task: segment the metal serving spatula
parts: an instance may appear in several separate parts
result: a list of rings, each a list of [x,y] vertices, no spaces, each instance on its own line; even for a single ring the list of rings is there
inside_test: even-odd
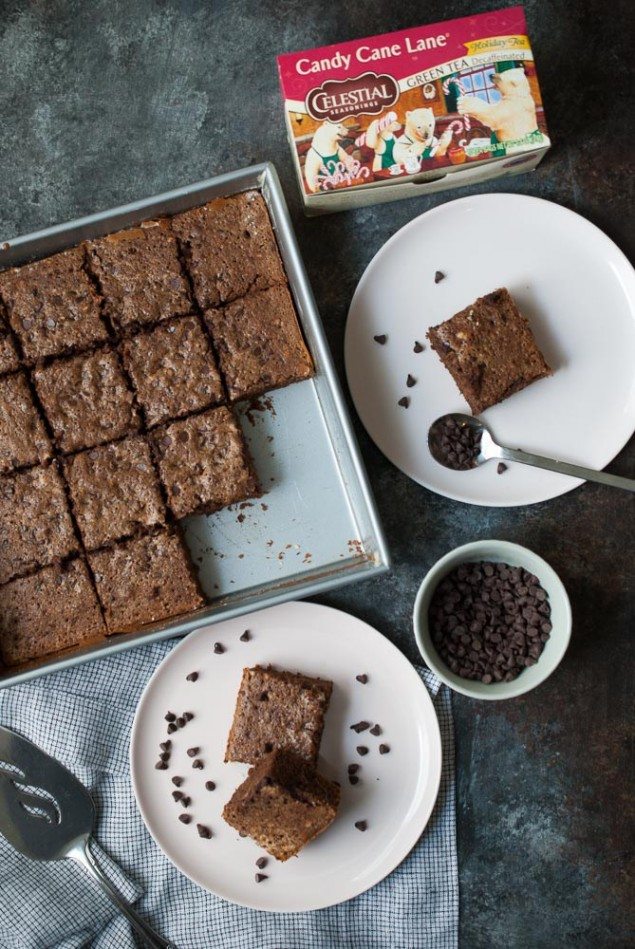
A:
[[[93,830],[95,815],[94,804],[87,790],[71,772],[28,740],[11,729],[0,726],[0,832],[13,847],[29,858],[48,861],[69,858],[80,864],[93,878],[122,914],[126,916],[134,930],[147,946],[157,949],[177,949],[156,933],[126,904],[101,871],[89,849],[89,840]]]

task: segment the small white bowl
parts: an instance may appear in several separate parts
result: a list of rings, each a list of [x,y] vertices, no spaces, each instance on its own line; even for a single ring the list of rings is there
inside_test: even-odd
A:
[[[428,667],[450,688],[469,697],[485,700],[498,700],[516,697],[534,689],[550,676],[563,658],[570,640],[572,621],[570,602],[562,581],[548,563],[529,549],[510,542],[495,540],[483,540],[460,546],[439,559],[425,577],[419,589],[415,602],[413,619],[415,635],[419,649]],[[525,569],[536,575],[550,599],[552,629],[550,635],[536,664],[526,668],[512,682],[495,682],[488,684],[460,677],[451,671],[438,654],[430,636],[428,621],[429,605],[435,590],[443,578],[462,563],[479,561],[502,562]]]

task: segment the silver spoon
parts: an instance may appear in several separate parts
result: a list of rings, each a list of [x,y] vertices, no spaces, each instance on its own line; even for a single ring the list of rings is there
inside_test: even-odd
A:
[[[497,444],[486,426],[480,419],[460,413],[450,413],[436,419],[429,428],[428,437],[429,450],[437,462],[445,467],[457,470],[448,460],[441,443],[444,427],[448,419],[452,419],[460,426],[468,426],[472,431],[476,439],[480,434],[480,445],[478,453],[474,455],[472,468],[491,460],[513,461],[581,479],[635,492],[635,479],[618,476],[577,465],[526,452],[520,449],[511,449]]]

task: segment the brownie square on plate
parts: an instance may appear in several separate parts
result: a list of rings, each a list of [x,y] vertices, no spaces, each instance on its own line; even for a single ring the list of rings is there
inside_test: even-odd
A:
[[[261,759],[257,765],[251,769],[247,778],[236,790],[223,811],[224,820],[242,834],[250,837],[279,861],[285,861],[296,854],[308,843],[328,828],[336,816],[340,798],[340,785],[321,776],[305,759],[290,752],[275,751]]]
[[[427,334],[433,348],[450,374],[475,415],[552,372],[536,344],[527,319],[521,314],[508,291],[501,288],[481,298],[440,325],[430,328]]]
[[[52,447],[42,419],[36,406],[25,376],[22,372],[0,378],[0,474],[6,473],[14,469],[40,463],[52,457]]]
[[[124,364],[133,382],[147,425],[151,427],[224,401],[224,391],[209,339],[197,316],[189,316],[169,321],[123,342],[121,349]]]
[[[257,495],[259,490],[242,432],[230,410],[223,406],[155,429],[151,434],[161,478],[167,493],[168,502],[176,518],[182,518],[195,513],[210,513],[228,505]]]
[[[249,191],[230,197],[216,199],[205,205],[179,214],[172,218],[172,227],[179,240],[192,281],[197,300],[201,308],[205,309],[229,302],[251,291],[261,290],[285,281],[285,275],[265,202],[257,191]]]
[[[62,480],[54,463],[46,467],[38,466],[0,479],[0,584],[19,576],[66,557],[79,549]]]
[[[25,359],[30,364],[47,357],[88,348],[107,339],[107,329],[100,315],[100,299],[83,268],[84,252],[82,247],[77,247],[27,265],[0,273],[0,297],[5,305],[11,326],[21,344]]]
[[[85,547],[91,550],[160,525],[165,524],[165,507],[161,495],[157,477],[146,440],[140,436],[132,436],[121,441],[90,449],[64,459],[64,472],[69,486],[75,515]]]
[[[279,748],[290,750],[315,763],[317,759],[324,725],[324,720],[332,692],[332,682],[272,668],[257,667],[244,669],[225,755],[225,761],[238,761],[253,764],[265,755]]]
[[[88,265],[98,281],[104,297],[104,310],[117,329],[124,331],[134,326],[154,323],[175,316],[191,312],[188,284],[182,273],[176,240],[166,220],[144,222],[140,227],[128,229],[87,243]]]
[[[78,646],[100,640],[106,632],[96,595],[83,560],[75,559],[60,565],[48,566],[29,576],[14,580],[0,587],[0,653],[5,664],[12,666],[73,646]]]
[[[313,364],[304,342],[291,296],[286,286],[279,285],[258,293],[250,294],[221,309],[209,309],[204,316],[212,335],[231,401],[257,396],[272,389],[308,378],[313,374]]]
[[[64,453],[77,451],[116,439],[139,429],[140,423],[133,396],[116,354],[107,347],[93,353],[57,360],[44,367],[36,369],[33,374],[36,390],[59,448]]]
[[[20,362],[14,339],[13,338],[7,321],[5,317],[3,308],[0,305],[0,375],[17,370],[19,368]]]
[[[187,551],[179,533],[172,529],[164,529],[152,534],[128,540],[88,555],[109,633],[133,631],[145,624],[164,619],[199,608],[205,602],[198,585]]]

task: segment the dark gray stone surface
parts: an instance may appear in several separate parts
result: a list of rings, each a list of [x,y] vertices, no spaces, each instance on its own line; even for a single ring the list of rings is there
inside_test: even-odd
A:
[[[629,497],[591,484],[551,502],[523,509],[487,510],[468,507],[437,497],[407,480],[386,461],[356,425],[394,557],[392,574],[324,598],[372,622],[416,660],[410,613],[419,581],[436,558],[460,543],[491,536],[520,541],[545,556],[562,576],[572,596],[575,623],[572,645],[563,665],[543,687],[520,700],[492,705],[456,698],[462,947],[626,946],[633,917],[628,875],[633,840],[632,757],[633,616],[632,599],[633,508]],[[502,2],[383,0],[334,4],[305,0],[231,2],[93,0],[81,2],[3,0],[0,4],[0,234],[3,239],[268,158],[275,163],[282,178],[309,273],[340,371],[345,317],[352,292],[366,264],[388,237],[415,215],[446,200],[447,194],[310,220],[302,214],[285,136],[275,64],[277,53],[500,7]],[[628,253],[633,251],[631,83],[631,0],[608,4],[593,0],[531,0],[526,7],[554,149],[534,174],[483,186],[480,190],[511,190],[545,197],[575,209],[603,228]],[[635,452],[632,442],[609,469],[633,476]]]

